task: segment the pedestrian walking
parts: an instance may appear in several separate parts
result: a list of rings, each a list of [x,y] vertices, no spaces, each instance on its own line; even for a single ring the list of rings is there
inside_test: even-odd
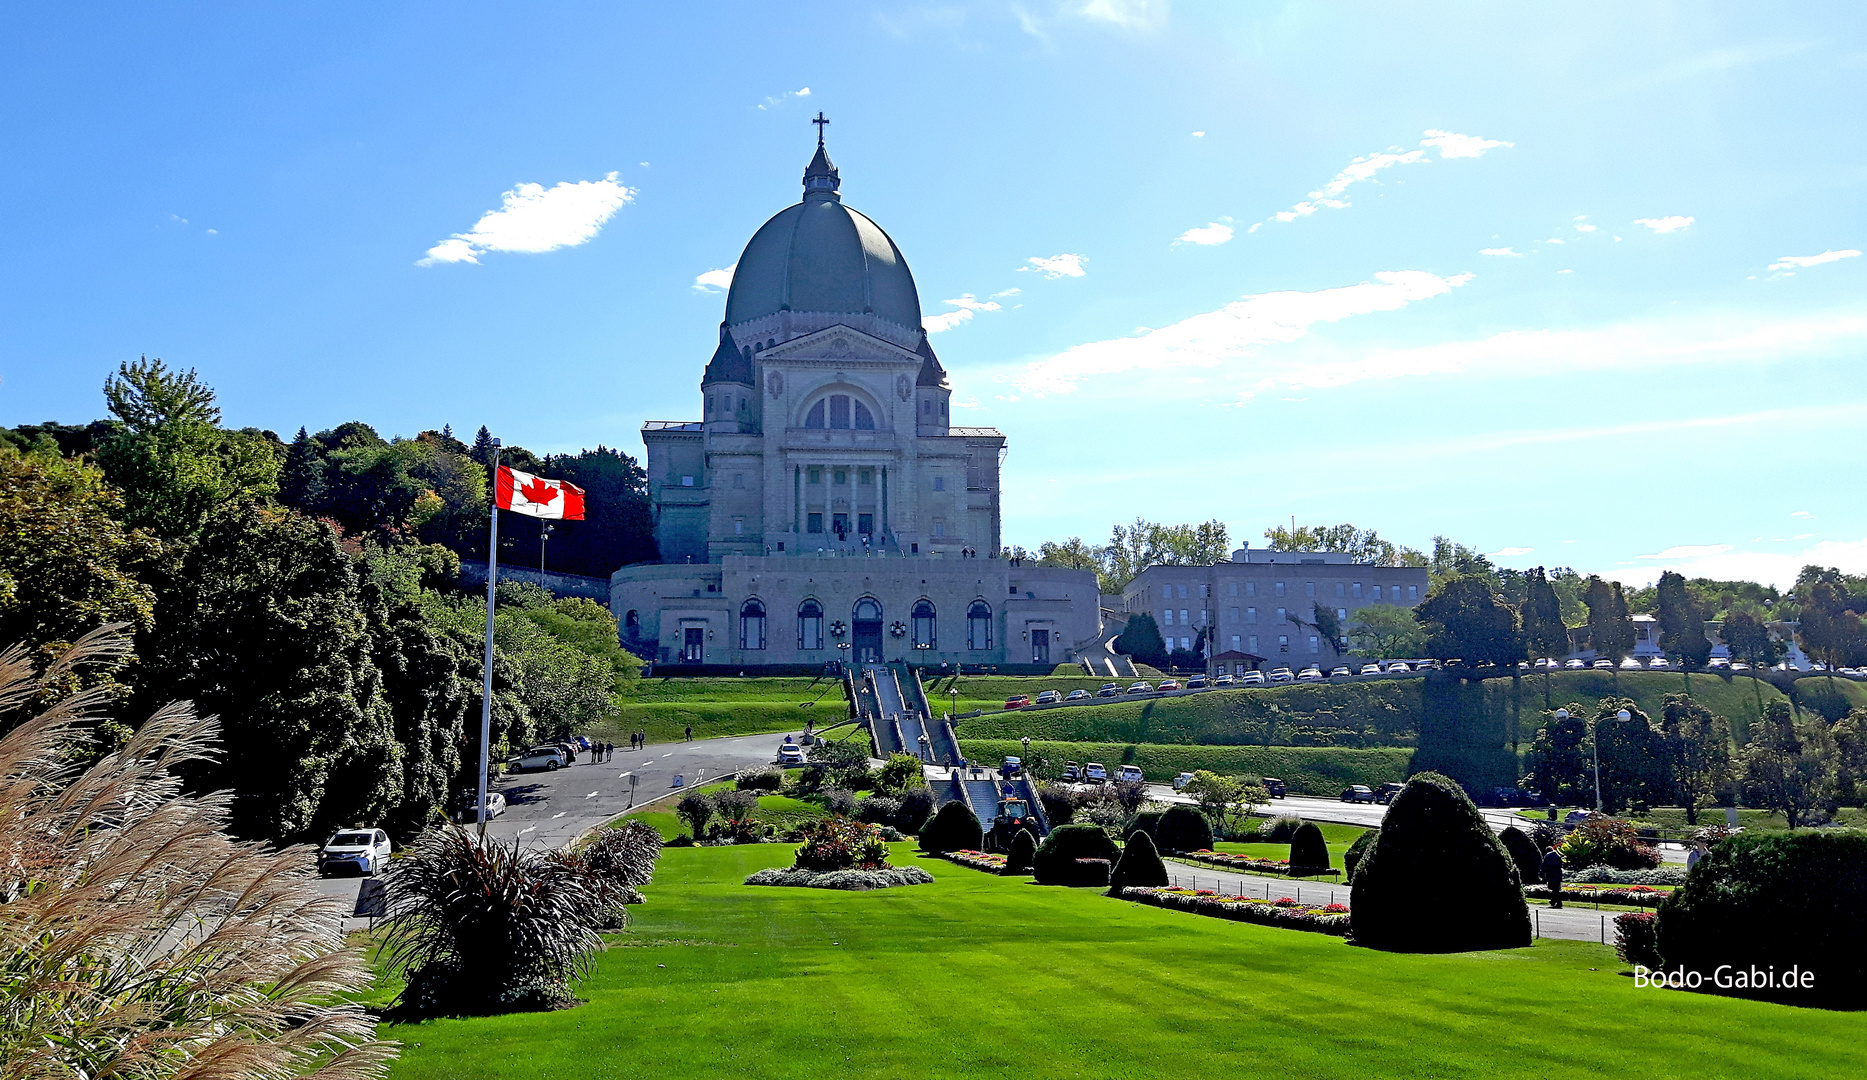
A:
[[[686,725],[684,729],[685,739],[687,741],[692,741],[693,736],[692,733],[693,730],[691,725]]]
[[[1701,840],[1694,842],[1686,858],[1688,873],[1708,854],[1708,846]]]
[[[1563,866],[1562,857],[1552,845],[1546,852],[1542,865],[1543,875],[1550,891],[1550,908],[1562,909],[1562,886]]]

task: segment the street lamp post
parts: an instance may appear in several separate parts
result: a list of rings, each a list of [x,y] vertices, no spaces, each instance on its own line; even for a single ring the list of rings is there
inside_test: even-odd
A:
[[[1600,772],[1599,745],[1599,721],[1597,721],[1591,746],[1593,753],[1594,784],[1597,800],[1596,812],[1600,813],[1604,811]],[[1632,715],[1626,708],[1617,711],[1615,718],[1617,722],[1624,723],[1632,719]],[[1566,709],[1558,712],[1559,718],[1567,718]]]

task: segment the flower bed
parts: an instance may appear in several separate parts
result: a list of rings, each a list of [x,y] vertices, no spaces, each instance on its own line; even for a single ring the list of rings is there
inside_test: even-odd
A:
[[[851,891],[863,891],[935,882],[933,876],[920,867],[883,867],[875,868],[816,871],[794,867],[788,868],[770,868],[756,872],[744,880],[746,885],[817,888]]]
[[[1597,887],[1584,885],[1563,888],[1561,897],[1564,902],[1582,902],[1642,907],[1655,907],[1668,895],[1668,891],[1644,885]],[[1546,885],[1530,885],[1523,889],[1526,899],[1550,900],[1550,888]]]
[[[1242,873],[1279,876],[1312,877],[1340,874],[1336,869],[1292,868],[1287,860],[1275,860],[1249,856],[1202,850],[1170,856],[1173,858],[1231,870]]]
[[[1175,887],[1124,887],[1111,890],[1111,895],[1124,900],[1208,916],[1269,926],[1344,936],[1349,933],[1348,907],[1338,904],[1320,906],[1303,904],[1287,896],[1269,901],[1241,896],[1220,894],[1213,890],[1197,890]]]
[[[955,863],[988,873],[1001,874],[1007,873],[1007,859],[1004,855],[988,853],[972,850],[959,850],[945,853],[944,857]]]

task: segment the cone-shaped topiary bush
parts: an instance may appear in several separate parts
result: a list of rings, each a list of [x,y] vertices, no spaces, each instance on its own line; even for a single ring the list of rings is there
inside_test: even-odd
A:
[[[1174,804],[1163,813],[1154,831],[1154,839],[1160,852],[1185,852],[1210,849],[1212,842],[1210,825],[1200,811],[1186,804]]]
[[[958,800],[943,804],[920,831],[919,846],[924,853],[937,855],[952,851],[981,849],[983,841],[983,834],[979,821],[970,807],[964,802]]]
[[[1515,826],[1509,826],[1502,831],[1499,838],[1516,865],[1521,883],[1526,884],[1541,884],[1541,858],[1535,844],[1526,833]]]
[[[1007,853],[1006,873],[1029,873],[1032,867],[1037,846],[1035,838],[1029,829],[1020,829],[1014,837]]]
[[[1397,951],[1444,952],[1521,947],[1531,945],[1531,922],[1514,862],[1460,786],[1445,776],[1429,772],[1415,775],[1390,805],[1379,834],[1358,865],[1351,891],[1351,935],[1358,945]]]
[[[1119,862],[1115,865],[1110,882],[1111,890],[1127,886],[1164,886],[1168,884],[1167,872],[1151,837],[1144,831],[1138,829],[1130,833]]]
[[[1101,827],[1093,824],[1074,824],[1055,828],[1036,850],[1033,861],[1034,879],[1040,884],[1073,885],[1078,883],[1075,862],[1079,859],[1107,860],[1111,865],[1120,858],[1120,849]]]
[[[1366,831],[1354,841],[1344,854],[1345,878],[1351,885],[1355,878],[1359,864],[1380,833],[1379,827]]]
[[[1669,971],[1697,972],[1706,990],[1834,1009],[1867,1007],[1867,923],[1860,915],[1867,907],[1867,833],[1834,832],[1740,834],[1720,841],[1689,873],[1685,883],[1659,908],[1658,949]],[[1796,969],[1795,988],[1782,986],[1792,968]],[[1722,970],[1726,986],[1714,982]]]
[[[1314,874],[1331,869],[1331,860],[1327,844],[1319,827],[1315,824],[1306,822],[1296,830],[1291,840],[1288,859],[1292,874]]]

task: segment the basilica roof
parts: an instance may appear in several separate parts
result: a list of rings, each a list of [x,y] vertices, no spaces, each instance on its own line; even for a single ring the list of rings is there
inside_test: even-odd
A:
[[[868,217],[842,204],[837,190],[841,179],[820,143],[804,177],[804,199],[773,216],[754,234],[737,263],[727,301],[725,322],[734,326],[782,311],[869,314],[915,332],[921,328],[921,312],[911,271],[891,238]]]

